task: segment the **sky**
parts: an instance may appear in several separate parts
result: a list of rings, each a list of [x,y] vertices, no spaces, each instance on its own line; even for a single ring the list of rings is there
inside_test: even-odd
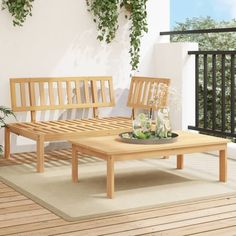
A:
[[[214,19],[219,20],[229,20],[235,18],[236,18],[236,0],[170,0],[171,12],[171,30],[175,26],[175,22],[184,22],[186,18],[199,17],[203,17],[210,16]]]

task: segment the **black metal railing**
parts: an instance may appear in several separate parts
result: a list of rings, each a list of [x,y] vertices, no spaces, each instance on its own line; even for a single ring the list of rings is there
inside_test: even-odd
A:
[[[230,51],[222,51],[219,50],[215,51],[189,51],[188,54],[195,56],[195,125],[189,125],[187,128],[209,134],[227,137],[236,137],[236,124],[235,113],[236,109],[235,96],[235,74],[236,70],[235,65],[236,50]],[[219,29],[209,29],[197,30],[177,31],[161,32],[160,35],[188,34],[234,32],[236,32],[236,28],[223,28]]]
[[[195,125],[187,127],[190,129],[196,130],[207,133],[231,137],[236,137],[235,126],[236,119],[235,118],[235,109],[236,111],[235,102],[235,63],[236,51],[189,51],[188,55],[195,55]]]

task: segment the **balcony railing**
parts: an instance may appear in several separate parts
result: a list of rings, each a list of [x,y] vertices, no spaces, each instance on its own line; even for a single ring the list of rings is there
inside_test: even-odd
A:
[[[236,137],[235,128],[235,59],[236,51],[189,51],[188,55],[195,55],[195,122],[195,126],[190,126],[187,128],[213,134]]]
[[[189,129],[196,130],[204,133],[227,137],[236,137],[236,120],[235,115],[236,107],[235,98],[236,94],[235,87],[235,66],[236,50],[230,51],[218,51],[189,51],[188,54],[195,56],[195,125],[188,126]],[[225,28],[221,29],[211,29],[197,30],[179,31],[161,32],[160,35],[186,34],[207,33],[235,32],[236,28]]]

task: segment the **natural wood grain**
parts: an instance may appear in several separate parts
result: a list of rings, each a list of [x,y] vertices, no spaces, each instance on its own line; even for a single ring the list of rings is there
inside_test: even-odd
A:
[[[10,131],[9,127],[5,127],[5,135],[4,150],[4,157],[7,159],[11,158],[10,157]]]
[[[136,235],[140,234],[149,235],[172,235],[176,236],[185,235],[235,235],[235,230],[236,218],[235,214],[236,210],[236,194],[228,194],[228,195],[188,201],[161,206],[152,207],[144,209],[120,213],[78,221],[70,222],[55,216],[55,214],[28,199],[18,200],[9,199],[9,201],[0,204],[0,235],[35,236],[41,235],[45,236],[50,235],[107,235]],[[48,153],[45,157],[46,162],[50,163],[55,157],[63,160],[67,160],[68,164],[71,157],[71,150],[56,150]],[[20,163],[24,163],[25,157],[18,154],[14,154],[14,158],[10,158],[10,160],[0,159],[0,165],[9,165],[9,162],[15,163],[16,158]],[[0,197],[2,193],[15,193],[17,192],[0,181]],[[36,153],[24,153],[33,164],[35,161]],[[90,161],[87,156],[85,161]],[[16,196],[22,195],[19,192]],[[54,161],[53,164],[59,163]]]
[[[157,109],[167,106],[167,95],[169,94],[165,94],[165,96],[161,105],[153,104],[152,105],[151,100],[153,96],[153,86],[157,86],[161,83],[166,85],[168,87],[170,83],[170,79],[163,78],[159,78],[139,77],[133,77],[131,81],[131,85],[130,87],[127,106],[136,109],[138,108],[149,109],[151,108],[156,110]]]
[[[177,169],[183,169],[184,165],[184,156],[182,155],[177,155]]]
[[[54,92],[53,83],[49,81],[48,84],[48,88],[49,92],[48,90],[49,96],[49,104],[52,106],[56,105],[55,104],[54,96]]]
[[[67,100],[68,104],[72,104],[72,94],[71,81],[67,81],[66,84],[67,96]]]
[[[31,111],[31,113],[35,113],[36,111],[47,110],[63,109],[82,108],[109,107],[114,105],[114,94],[112,84],[112,78],[107,76],[101,77],[96,76],[92,77],[73,77],[45,78],[30,78],[12,79],[10,80],[11,90],[11,94],[12,108],[14,112]],[[96,89],[96,85],[99,80],[103,84],[108,81],[109,86],[108,88],[111,100],[109,101],[104,99],[105,97],[103,95],[103,99],[100,103],[98,100],[98,90]],[[16,85],[20,84],[20,89],[21,101],[23,98],[23,104],[17,104],[17,92]],[[76,96],[77,98],[75,103],[72,103],[72,83],[75,83],[76,89]],[[40,103],[36,103],[36,99],[35,88],[37,85],[39,88],[39,93]],[[79,92],[80,88],[80,83],[83,84],[84,93],[85,99],[82,98],[83,94]],[[30,103],[31,104],[27,105],[25,99],[27,94],[30,99]],[[64,84],[66,87],[66,97],[64,97],[63,88]],[[93,98],[94,96],[94,101],[90,101],[90,93]],[[26,85],[28,85],[29,89],[28,91],[24,90]],[[56,105],[54,95],[56,95],[58,102]],[[45,105],[47,100],[50,101],[49,105]],[[48,87],[44,86],[44,84],[48,84]],[[54,89],[58,92],[54,94]],[[33,117],[33,121],[35,121],[35,117]],[[91,86],[89,85],[91,81]]]
[[[114,158],[112,156],[108,156],[110,157],[107,157],[107,194],[108,198],[112,198],[111,199],[114,197],[114,183],[115,185],[114,180],[115,182],[114,175]]]
[[[227,159],[226,150],[224,149],[225,150],[220,150],[219,153],[219,179],[221,182],[226,182],[227,180]]]
[[[39,83],[39,87],[40,101],[40,105],[44,106],[45,104],[45,96],[44,83],[42,82]]]
[[[225,182],[227,179],[227,173],[226,169],[227,163],[226,152],[228,140],[226,139],[188,132],[178,132],[179,136],[177,142],[166,144],[146,145],[122,143],[117,136],[109,136],[93,137],[80,139],[70,140],[74,154],[77,149],[81,153],[98,157],[107,160],[107,198],[113,198],[114,194],[114,161],[123,160],[132,160],[155,157],[162,156],[177,155],[177,169],[183,169],[183,154],[188,153],[202,152],[212,150],[220,150],[220,155],[219,180]],[[72,169],[73,173],[75,173],[72,177],[73,182],[77,177],[77,170],[74,168],[78,168],[77,163],[73,162]],[[73,154],[74,158],[77,155]]]
[[[37,172],[41,173],[44,172],[44,137],[41,135],[38,136],[37,145]]]
[[[73,144],[72,147],[72,179],[74,183],[78,182],[78,162],[77,151],[76,146],[75,148]]]
[[[29,92],[30,106],[36,106],[35,95],[35,86],[34,82],[29,82]],[[34,110],[30,110],[31,116],[31,122],[35,122],[36,120],[36,111]],[[13,110],[14,112],[16,108],[14,108]],[[25,109],[24,107],[23,109]]]
[[[20,83],[20,92],[21,102],[21,106],[26,107],[26,94],[25,83]]]
[[[12,108],[14,112],[30,111],[31,115],[31,123],[27,122],[9,124],[6,130],[5,139],[5,157],[9,159],[10,151],[10,132],[35,140],[37,143],[37,172],[43,172],[44,168],[44,141],[51,141],[64,140],[81,136],[92,136],[113,134],[128,131],[130,131],[131,126],[128,118],[124,126],[124,121],[115,118],[107,122],[107,118],[103,120],[98,118],[98,107],[109,107],[114,106],[114,93],[112,85],[112,77],[96,77],[46,78],[31,78],[11,79],[10,82],[11,88]],[[95,124],[91,119],[89,120],[90,124],[79,120],[70,121],[44,122],[36,122],[36,111],[63,109],[72,109],[75,108],[89,108],[93,109],[93,113]],[[17,104],[17,85],[20,84],[20,88],[21,104]],[[107,82],[110,99],[107,100],[105,83]],[[72,86],[75,87],[75,93],[76,99],[73,99]],[[39,88],[39,102],[37,99],[36,88]],[[26,104],[26,95],[29,95],[29,105]],[[101,83],[101,91],[98,91],[97,83]],[[80,94],[80,85],[83,85],[82,88],[85,92]],[[99,96],[100,92],[102,94],[102,98],[100,102]],[[29,87],[27,92],[25,88],[26,84]]]

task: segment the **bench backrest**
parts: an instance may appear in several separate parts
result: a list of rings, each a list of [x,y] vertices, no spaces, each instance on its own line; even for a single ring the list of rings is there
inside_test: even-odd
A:
[[[170,79],[164,78],[139,77],[133,77],[131,81],[129,93],[128,98],[127,106],[132,108],[132,115],[134,118],[134,113],[135,109],[146,109],[151,111],[166,107],[168,102],[168,90],[170,83]],[[159,103],[153,103],[150,101],[152,101],[156,91],[155,88],[159,88],[158,87],[163,84],[167,88],[165,93],[161,94],[163,95]]]
[[[70,77],[62,78],[30,78],[10,79],[11,98],[12,108],[13,112],[30,111],[31,113],[31,120],[35,122],[35,111],[68,109],[79,108],[92,108],[96,109],[98,107],[110,107],[115,105],[112,81],[112,77]]]

